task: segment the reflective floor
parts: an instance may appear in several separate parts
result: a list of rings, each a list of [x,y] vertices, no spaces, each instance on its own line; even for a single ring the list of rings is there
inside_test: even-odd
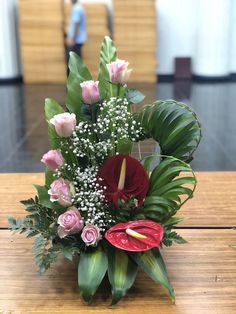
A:
[[[236,170],[236,83],[223,83],[205,84],[186,82],[178,82],[174,83],[160,83],[157,85],[151,85],[143,84],[129,87],[136,87],[147,95],[145,103],[149,103],[156,99],[167,99],[174,98],[190,105],[197,113],[202,124],[203,132],[203,139],[195,156],[192,166],[195,170],[209,171],[232,170]],[[48,97],[56,99],[59,103],[63,104],[66,91],[64,86],[52,85],[10,85],[6,86],[0,86],[0,123],[1,127],[0,140],[0,172],[35,172],[42,171],[43,167],[40,161],[41,157],[49,148],[47,138],[47,129],[43,111],[44,103],[44,99]],[[146,142],[141,147],[141,155],[151,152],[155,149],[155,145],[151,142]]]

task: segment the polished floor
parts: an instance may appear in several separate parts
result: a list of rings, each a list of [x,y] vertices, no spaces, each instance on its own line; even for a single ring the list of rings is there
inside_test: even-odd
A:
[[[192,166],[195,170],[208,171],[236,170],[236,83],[229,82],[225,83],[212,83],[214,84],[183,82],[173,83],[160,83],[157,85],[151,85],[143,84],[136,86],[132,86],[140,89],[143,93],[147,95],[146,102],[149,103],[156,99],[167,99],[174,98],[190,105],[197,113],[202,124],[203,134],[203,139],[195,156]],[[47,129],[43,110],[45,97],[54,98],[63,105],[66,92],[65,87],[60,85],[6,85],[0,87],[0,123],[1,127],[0,138],[0,172],[38,172],[44,170],[40,161],[41,157],[49,148],[47,138]],[[149,142],[141,146],[141,156],[142,156],[156,149],[153,143]]]

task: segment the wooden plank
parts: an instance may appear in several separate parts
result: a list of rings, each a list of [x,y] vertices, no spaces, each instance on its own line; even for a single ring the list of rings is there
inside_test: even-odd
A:
[[[63,24],[63,0],[40,0],[42,1],[19,0],[19,22],[20,38],[24,80],[25,83],[65,83],[66,79],[65,50],[64,47]]]
[[[236,176],[236,172],[198,172],[196,174],[198,181],[197,188],[193,199],[188,201],[179,212],[177,216],[184,216],[187,218],[179,225],[193,227],[200,226],[221,227],[219,226],[236,227],[236,192],[235,188]],[[24,217],[23,205],[19,204],[20,200],[32,197],[35,193],[33,186],[33,184],[43,184],[44,179],[43,174],[29,174],[0,174],[0,227],[7,227],[7,218],[10,214],[19,217]],[[138,157],[138,149],[135,150],[136,157]],[[149,150],[152,144],[153,143],[149,143]],[[144,146],[144,150],[148,150]],[[142,156],[146,155],[144,152]]]
[[[236,172],[197,172],[196,174],[198,182],[194,197],[181,208],[179,215],[187,217],[181,224],[183,226],[227,226],[227,227],[231,226],[236,227],[236,191],[235,187],[236,181]]]
[[[32,28],[24,27],[22,26],[20,30],[21,45],[25,46],[34,45],[38,47],[38,46],[42,46],[46,45],[49,46],[49,47],[53,45],[53,46],[64,47],[64,40],[62,36],[59,28],[58,32],[54,32],[56,31],[49,28],[30,27]]]
[[[129,61],[131,66],[134,70],[130,78],[130,81],[137,82],[156,82],[156,18],[155,1],[151,0],[130,2],[131,1],[117,0],[113,1],[114,16],[113,21],[114,37],[117,48],[118,48],[119,58],[124,59]],[[137,23],[137,21],[141,21],[141,23]]]
[[[90,306],[85,305],[80,299],[77,284],[77,260],[72,263],[66,260],[61,259],[42,277],[36,276],[36,270],[31,251],[31,240],[26,239],[22,236],[10,235],[8,230],[0,230],[0,312],[7,313],[55,313],[59,314],[78,313],[113,313],[132,314],[140,313],[140,308],[145,308],[145,313],[150,314],[156,313],[167,314],[177,313],[196,314],[234,314],[236,310],[236,248],[231,246],[236,245],[236,230],[182,230],[180,234],[190,242],[185,245],[176,245],[163,251],[170,277],[176,293],[176,305],[171,305],[166,290],[153,282],[140,271],[134,286],[124,298],[115,307],[109,307],[110,299],[109,287],[106,283],[99,290]]]
[[[94,79],[97,77],[99,62],[99,56],[100,52],[101,44],[105,36],[110,34],[108,27],[108,9],[106,5],[101,3],[86,3],[82,5],[84,7],[87,19],[87,29],[88,39],[83,47],[82,54],[83,60],[88,67]],[[69,2],[64,5],[64,29],[66,34],[67,32],[69,21],[71,6]]]

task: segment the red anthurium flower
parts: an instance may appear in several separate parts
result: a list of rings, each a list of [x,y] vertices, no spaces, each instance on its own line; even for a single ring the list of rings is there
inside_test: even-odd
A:
[[[120,249],[130,251],[145,251],[155,247],[159,247],[164,234],[164,230],[161,224],[155,222],[150,220],[138,220],[136,221],[132,221],[125,223],[120,223],[115,225],[108,230],[105,234],[105,238],[114,246]]]
[[[106,187],[105,191],[104,193],[107,201],[117,204],[119,198],[125,201],[133,197],[138,200],[138,206],[141,206],[146,195],[148,190],[149,184],[149,179],[145,170],[141,163],[137,160],[128,155],[124,154],[118,154],[120,155],[115,155],[111,158],[105,161],[105,162],[98,172],[98,177],[103,179],[101,184]]]

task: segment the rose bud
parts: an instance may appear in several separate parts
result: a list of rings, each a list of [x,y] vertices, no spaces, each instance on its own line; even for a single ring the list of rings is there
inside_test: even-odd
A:
[[[50,201],[52,202],[56,202],[56,201],[63,206],[68,206],[72,204],[71,202],[72,198],[71,183],[67,180],[61,178],[56,180],[50,185],[50,190],[49,188],[48,193],[50,196]]]
[[[113,203],[117,204],[119,199],[126,201],[134,197],[138,202],[137,206],[141,206],[148,191],[149,185],[149,179],[145,170],[143,166],[139,161],[128,155],[124,154],[118,154],[120,155],[115,155],[109,159],[102,165],[98,172],[98,180],[102,178],[102,181],[99,181],[101,186],[105,188],[104,193],[106,199],[109,203]]]
[[[111,83],[120,84],[124,85],[127,82],[132,71],[132,69],[128,69],[129,62],[127,62],[124,60],[117,59],[117,60],[107,65],[108,70]]]
[[[82,95],[83,101],[87,104],[92,104],[97,103],[100,99],[99,89],[98,87],[99,81],[88,80],[90,81],[85,81],[80,84],[80,85],[82,89]]]
[[[77,208],[73,207],[69,207],[67,211],[58,217],[58,221],[57,221],[59,225],[57,231],[60,238],[63,238],[67,236],[68,235],[79,233],[83,228],[84,224],[83,220]]]
[[[100,229],[96,226],[92,224],[89,224],[85,226],[82,232],[81,237],[84,242],[86,245],[87,246],[96,246],[98,242],[102,238],[100,233]]]
[[[57,133],[60,137],[70,137],[75,129],[76,125],[76,117],[74,113],[71,114],[67,112],[59,114],[55,115],[51,120],[50,118],[50,123],[54,125]]]
[[[114,246],[120,249],[130,251],[145,251],[155,247],[159,247],[164,234],[164,230],[162,225],[153,221],[149,220],[138,220],[134,221],[130,221],[125,223],[119,223],[111,227],[105,234],[105,238]]]
[[[44,154],[41,160],[50,170],[55,171],[55,170],[60,168],[64,163],[65,161],[62,155],[60,150],[51,150]]]

